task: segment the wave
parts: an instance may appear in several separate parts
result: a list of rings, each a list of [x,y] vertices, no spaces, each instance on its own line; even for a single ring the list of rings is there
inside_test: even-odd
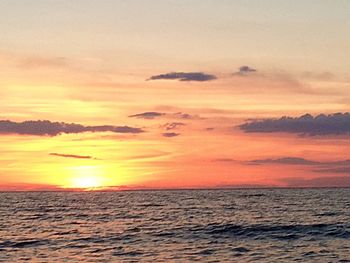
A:
[[[194,232],[199,233],[199,232],[218,237],[229,237],[261,239],[296,239],[308,237],[329,237],[346,239],[350,239],[350,225],[330,224],[320,224],[298,225],[265,225],[261,224],[253,225],[220,224],[208,224],[207,226],[190,229]]]
[[[13,241],[5,241],[0,243],[0,248],[25,248],[41,246],[46,245],[49,243],[49,240],[39,239],[41,240],[34,240],[34,239],[32,240]]]

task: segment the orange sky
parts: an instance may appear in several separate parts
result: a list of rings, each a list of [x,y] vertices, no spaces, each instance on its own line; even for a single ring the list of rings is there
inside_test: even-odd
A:
[[[3,36],[0,40],[0,152],[0,190],[115,189],[283,186],[350,186],[349,136],[350,117],[345,114],[349,110],[350,98],[349,54],[350,38],[348,33],[350,5],[348,1],[339,1],[336,7],[332,1],[311,1],[304,5],[290,1],[269,1],[263,6],[257,1],[196,1],[170,1],[167,5],[162,1],[61,1],[53,2],[39,1],[26,8],[21,0],[4,1],[0,5],[0,28]],[[299,117],[308,113],[314,118]],[[277,119],[272,124],[264,119]],[[278,119],[289,115],[291,120]],[[45,124],[37,120],[49,120]],[[332,114],[343,113],[338,117]]]

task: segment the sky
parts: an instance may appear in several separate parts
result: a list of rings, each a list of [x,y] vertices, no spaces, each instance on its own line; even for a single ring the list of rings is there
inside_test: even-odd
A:
[[[311,0],[307,1],[275,0],[258,1],[200,0],[98,0],[1,0],[0,8],[0,190],[111,190],[167,188],[286,187],[305,187],[350,186],[350,92],[350,15],[350,2],[346,0]]]

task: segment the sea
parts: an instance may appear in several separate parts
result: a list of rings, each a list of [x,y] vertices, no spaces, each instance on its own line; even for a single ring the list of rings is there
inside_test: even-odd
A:
[[[0,262],[280,262],[350,262],[350,189],[334,188],[324,189],[246,189],[188,190],[95,192],[0,192]]]

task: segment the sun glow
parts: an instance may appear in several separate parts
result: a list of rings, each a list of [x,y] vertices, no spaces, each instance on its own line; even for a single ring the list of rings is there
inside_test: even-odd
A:
[[[69,188],[73,188],[94,189],[99,189],[107,186],[106,178],[104,177],[100,168],[101,167],[93,166],[80,166],[72,168],[73,174],[71,180],[69,184]]]

